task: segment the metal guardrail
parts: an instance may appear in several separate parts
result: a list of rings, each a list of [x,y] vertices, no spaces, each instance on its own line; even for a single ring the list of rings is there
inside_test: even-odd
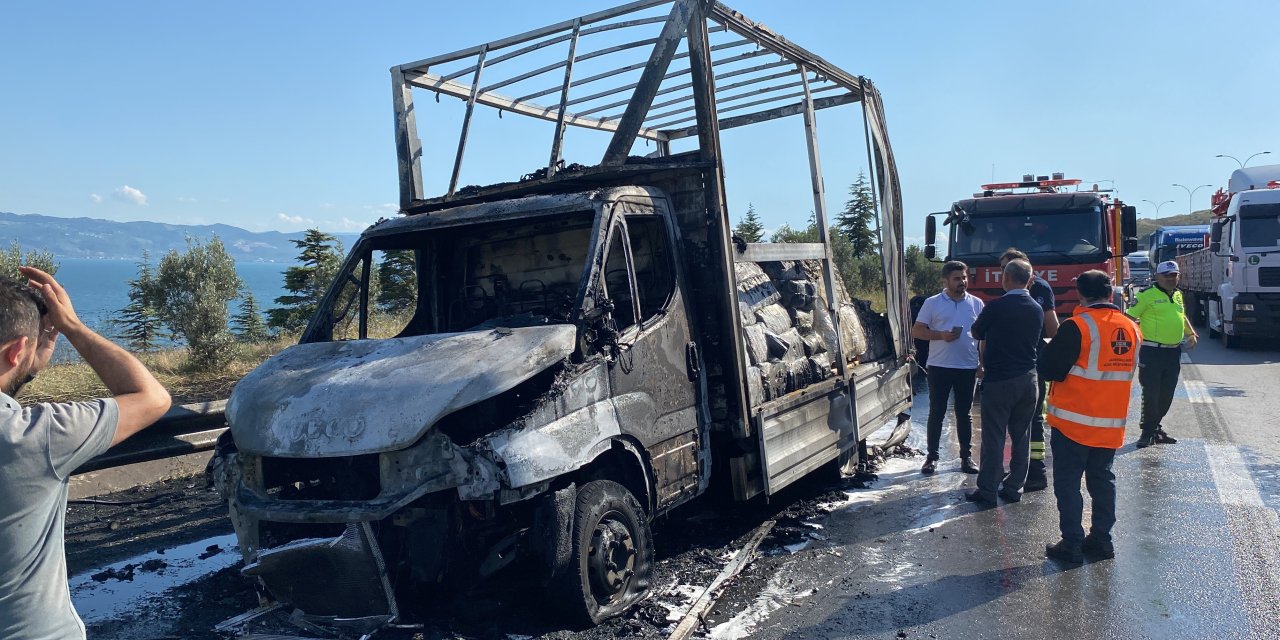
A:
[[[126,441],[95,458],[76,470],[74,474],[79,474],[132,464],[157,460],[212,450],[218,438],[227,428],[225,417],[226,400],[183,405],[173,407],[155,423]]]

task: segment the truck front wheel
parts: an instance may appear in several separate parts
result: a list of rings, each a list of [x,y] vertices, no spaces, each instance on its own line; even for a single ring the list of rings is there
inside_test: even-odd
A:
[[[652,535],[642,507],[632,494],[620,484],[607,480],[596,480],[582,486],[577,495],[572,534],[572,553],[568,567],[553,579],[553,587],[558,596],[557,600],[574,620],[583,626],[594,625],[624,612],[644,597],[649,585],[653,559]]]

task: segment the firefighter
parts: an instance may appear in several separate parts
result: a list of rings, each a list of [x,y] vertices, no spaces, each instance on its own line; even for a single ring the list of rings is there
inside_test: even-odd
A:
[[[1042,490],[1048,487],[1044,458],[1046,451],[1044,432],[1044,409],[1048,383],[1042,380],[1040,384],[1031,426],[1030,441],[1030,459],[1027,478],[1023,490],[1029,492]],[[1042,348],[1046,340],[1052,339],[1056,335],[1059,325],[1054,294],[1050,284],[1034,273],[1028,289],[1032,299],[1042,308],[1044,315],[1041,339],[1038,345]],[[1018,249],[1010,247],[1001,255],[1000,264],[1002,268],[1012,260],[1019,259],[1030,262],[1026,254]]]
[[[1141,334],[1136,324],[1112,303],[1112,279],[1102,270],[1089,270],[1076,278],[1080,302],[1072,317],[1064,322],[1054,339],[1044,348],[1038,371],[1053,384],[1048,396],[1047,420],[1053,430],[1051,441],[1055,496],[1059,512],[1061,541],[1045,547],[1047,557],[1070,563],[1081,563],[1086,555],[1096,560],[1115,557],[1110,532],[1115,522],[1116,488],[1112,468],[1116,450],[1123,445],[1125,426]],[[1090,534],[1086,536],[1082,525],[1083,503],[1080,488],[1082,474],[1092,501]]]
[[[1137,294],[1135,305],[1129,309],[1128,314],[1139,321],[1144,337],[1140,352],[1139,381],[1142,387],[1141,434],[1135,445],[1140,449],[1155,444],[1173,444],[1178,441],[1166,432],[1160,424],[1170,407],[1180,373],[1181,344],[1185,341],[1188,348],[1194,348],[1199,338],[1186,316],[1182,295],[1178,288],[1179,268],[1175,261],[1163,261],[1156,267],[1155,284]]]

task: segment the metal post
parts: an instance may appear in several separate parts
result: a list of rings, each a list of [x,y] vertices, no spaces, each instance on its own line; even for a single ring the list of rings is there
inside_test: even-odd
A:
[[[804,103],[803,120],[806,136],[811,175],[811,180],[819,240],[824,248],[824,274],[826,281],[827,302],[837,337],[835,353],[840,380],[845,381],[847,364],[844,357],[845,347],[839,321],[839,302],[836,297],[836,273],[829,240],[829,228],[826,210],[824,181],[821,167],[816,126],[816,120],[808,76],[808,69],[802,64],[797,65],[803,83]]]
[[[477,95],[479,91],[481,74],[483,70],[486,55],[488,51],[488,45],[484,45],[480,50],[469,97],[467,103],[459,141],[447,196],[454,196],[459,178],[461,164],[467,140],[471,120]]]
[[[405,82],[402,70],[397,66],[391,70],[393,89],[393,102],[395,113],[395,133],[398,156],[400,191],[400,206],[402,210],[408,208],[414,201],[424,198],[421,165],[421,142],[417,133],[412,91],[412,87]]]
[[[863,113],[864,135],[868,164],[869,180],[877,228],[878,246],[884,263],[883,235],[877,190],[877,184],[878,180],[873,159],[871,134],[869,126],[865,87],[865,78],[858,77],[863,87],[861,104]],[[889,268],[886,264],[886,284],[888,281]]]
[[[715,89],[706,22],[707,9],[712,3],[708,0],[695,0],[688,28],[690,75],[693,82],[693,95],[696,107],[700,160],[712,164],[711,179],[706,181],[704,188],[707,210],[712,216],[709,233],[720,262],[720,272],[726,275],[720,293],[723,309],[737,309],[736,280],[728,212],[726,207],[719,141],[718,118],[715,100]],[[727,355],[725,367],[733,372],[725,375],[734,382],[726,385],[737,410],[730,418],[733,434],[738,437],[751,436],[751,423],[749,417],[749,401],[746,394],[747,357],[743,349],[742,327],[736,314],[727,312],[722,326],[724,335],[729,336],[730,344],[720,346]]]
[[[563,137],[565,129],[565,121],[569,90],[572,83],[572,76],[576,55],[576,46],[578,42],[581,25],[581,19],[575,19],[573,25],[561,95],[551,153],[546,175],[549,178],[555,175],[557,165],[561,158]]]
[[[635,90],[604,155],[601,165],[620,165],[624,163],[680,43],[684,39],[691,20],[690,0],[675,0],[670,14]],[[711,72],[709,60],[706,73],[709,79]]]

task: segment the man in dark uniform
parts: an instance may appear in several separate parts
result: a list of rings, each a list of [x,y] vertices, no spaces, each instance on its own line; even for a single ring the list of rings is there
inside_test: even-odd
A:
[[[1044,416],[1046,395],[1048,387],[1047,381],[1041,382],[1031,425],[1030,442],[1030,461],[1024,491],[1037,491],[1045,489],[1048,485],[1044,460],[1046,451],[1044,432]],[[1059,327],[1059,319],[1056,312],[1056,302],[1052,289],[1046,280],[1033,273],[1032,282],[1028,288],[1031,298],[1043,309],[1044,315],[1041,339],[1038,343],[1040,350],[1047,341],[1055,336]],[[1013,260],[1024,260],[1031,264],[1026,254],[1016,248],[1010,247],[1001,255],[1000,262],[1002,268]]]

